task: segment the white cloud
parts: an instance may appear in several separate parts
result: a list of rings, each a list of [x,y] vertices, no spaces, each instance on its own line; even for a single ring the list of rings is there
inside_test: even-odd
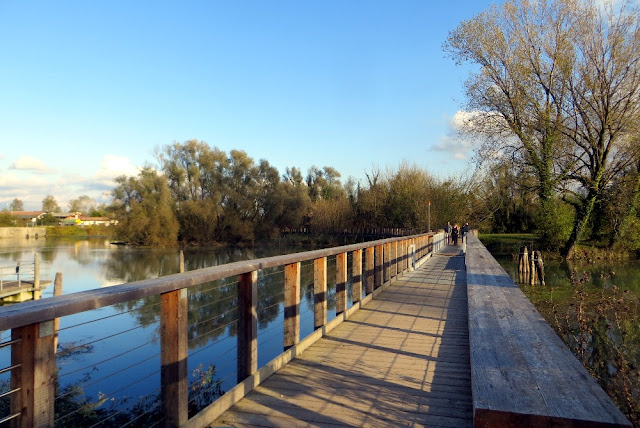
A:
[[[47,167],[45,163],[33,156],[27,155],[20,157],[12,163],[9,169],[19,170],[24,171],[29,171],[46,174],[51,174],[56,172],[56,170],[52,168]]]
[[[52,194],[62,209],[66,209],[69,201],[83,195],[88,195],[100,203],[110,203],[110,192],[115,186],[115,178],[121,175],[136,176],[139,172],[139,168],[135,167],[127,157],[111,155],[105,155],[102,160],[98,169],[92,174],[85,174],[62,172],[55,173],[42,162],[34,157],[24,156],[15,161],[8,170],[0,171],[0,208],[7,205],[15,198],[22,200],[26,209],[40,209],[43,197]]]
[[[471,121],[477,116],[477,112],[458,111],[454,116],[449,119],[447,126],[447,134],[439,138],[439,140],[431,146],[430,150],[444,152],[448,152],[455,160],[465,160],[469,158],[475,144],[475,140],[469,136],[471,129]]]
[[[93,181],[102,185],[102,186],[113,187],[115,186],[115,178],[122,175],[135,176],[139,173],[140,169],[132,164],[130,159],[124,156],[110,155],[105,155],[102,160],[100,167],[92,177]]]

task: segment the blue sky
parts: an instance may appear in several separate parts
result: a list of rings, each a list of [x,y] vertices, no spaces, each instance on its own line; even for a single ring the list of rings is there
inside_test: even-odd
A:
[[[25,202],[26,209],[40,209],[42,199],[51,193],[65,210],[68,200],[85,194],[107,203],[114,176],[136,174],[137,167],[155,163],[154,148],[177,141],[200,139],[227,152],[233,149],[244,150],[257,161],[264,157],[283,174],[286,167],[333,166],[346,178],[363,179],[372,168],[397,168],[403,160],[414,163],[441,177],[464,174],[469,168],[470,148],[456,141],[453,122],[463,103],[462,86],[468,71],[458,66],[442,52],[442,42],[457,25],[490,5],[489,1],[434,2],[425,0],[379,1],[153,1],[65,2],[0,0],[0,145],[0,210],[17,197]]]

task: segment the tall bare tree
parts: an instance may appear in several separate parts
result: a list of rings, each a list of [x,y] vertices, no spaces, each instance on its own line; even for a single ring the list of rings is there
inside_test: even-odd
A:
[[[537,178],[536,186],[542,212],[552,210],[558,192],[574,191],[577,213],[571,234],[564,247],[564,253],[570,256],[606,184],[638,153],[629,143],[628,133],[631,123],[638,119],[638,99],[640,68],[640,41],[637,10],[627,3],[603,7],[593,0],[507,0],[503,5],[494,6],[462,24],[449,35],[445,48],[457,62],[478,65],[478,71],[471,73],[466,85],[471,131],[486,137],[485,144],[479,151],[481,158],[512,162],[514,168],[531,173]]]

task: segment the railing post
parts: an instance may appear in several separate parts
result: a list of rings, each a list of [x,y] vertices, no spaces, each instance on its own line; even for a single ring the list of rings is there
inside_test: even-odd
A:
[[[375,287],[373,288],[378,288],[382,286],[383,282],[383,245],[377,245],[375,248]]]
[[[257,354],[258,354],[257,337],[257,271],[253,271],[238,275],[238,332],[237,359],[238,363],[237,378],[238,384],[246,378],[257,371],[258,367]]]
[[[397,277],[398,273],[398,242],[396,241],[391,244],[391,252],[392,262],[391,271],[391,275],[393,278]]]
[[[300,262],[285,265],[284,271],[285,275],[284,286],[284,347],[285,350],[293,346],[299,342],[300,328],[299,312],[300,298]]]
[[[352,256],[352,300],[354,304],[360,301],[362,296],[362,250],[358,249],[353,251]]]
[[[365,259],[366,267],[366,295],[373,293],[374,287],[374,272],[375,268],[374,251],[375,251],[374,247],[367,247],[365,251],[366,253],[366,261]]]
[[[12,371],[11,380],[11,390],[20,389],[12,395],[10,404],[11,414],[20,413],[20,418],[13,420],[12,427],[54,427],[54,403],[55,399],[54,382],[57,369],[53,345],[54,341],[53,320],[12,329],[12,340],[17,342],[12,345],[11,354],[12,366],[20,366]]]
[[[336,315],[346,311],[347,302],[346,295],[347,269],[347,253],[341,253],[336,255]]]
[[[188,370],[187,366],[188,348],[187,323],[188,311],[187,288],[177,290],[161,294],[161,389],[162,403],[166,427],[176,427],[188,421]]]
[[[320,328],[326,324],[327,316],[327,261],[325,256],[314,260],[314,328],[316,329]]]
[[[384,245],[384,274],[383,281],[384,283],[389,282],[390,282],[391,278],[390,274],[391,252],[391,243],[387,243],[385,244]]]

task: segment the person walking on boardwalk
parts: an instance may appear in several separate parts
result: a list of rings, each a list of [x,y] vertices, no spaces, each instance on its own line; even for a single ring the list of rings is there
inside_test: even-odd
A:
[[[450,222],[447,222],[447,224],[444,229],[447,242],[447,244],[450,244],[450,239],[451,227],[452,229]]]
[[[459,233],[459,227],[457,223],[452,227],[451,235],[453,242],[454,245],[457,245]]]
[[[461,231],[462,244],[463,243],[465,242],[465,236],[469,231],[469,225],[470,224],[466,223],[462,226]]]

